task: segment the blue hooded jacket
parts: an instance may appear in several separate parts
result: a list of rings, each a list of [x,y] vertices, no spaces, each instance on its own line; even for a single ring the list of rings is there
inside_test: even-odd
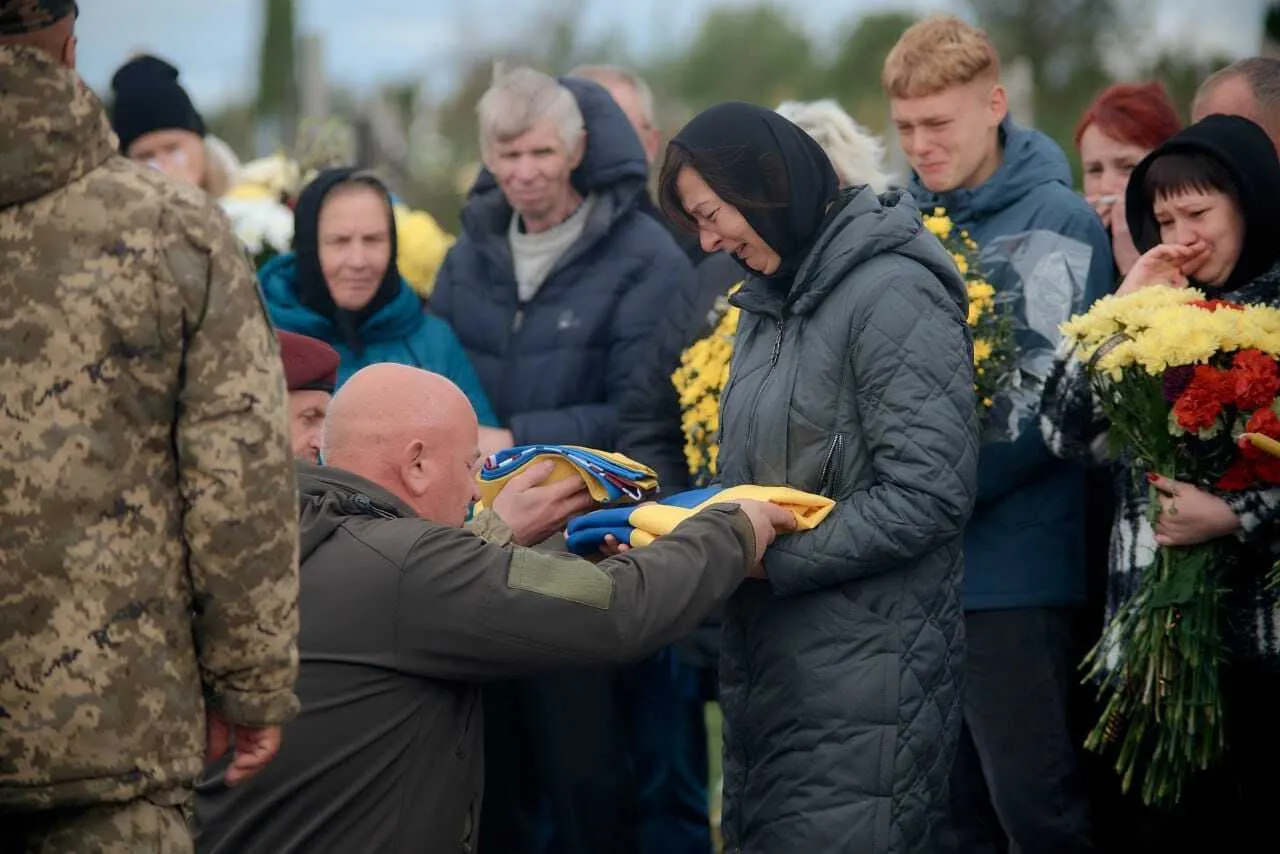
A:
[[[639,207],[649,170],[644,151],[628,119],[604,88],[590,81],[565,78],[559,81],[575,95],[586,124],[587,144],[583,161],[571,177],[578,192],[597,196],[581,237],[557,262],[536,295],[525,304],[519,301],[508,232],[513,212],[490,173],[483,172],[472,189],[463,214],[463,234],[444,259],[428,308],[450,324],[466,349],[503,425],[512,431],[517,444],[548,443],[576,444],[605,449],[614,446],[616,409],[633,370],[647,352],[665,306],[691,271],[688,259],[667,230]]]
[[[447,323],[426,313],[419,298],[404,282],[392,298],[357,328],[364,350],[357,356],[333,321],[300,303],[295,286],[297,260],[293,252],[272,258],[259,272],[260,283],[272,322],[279,328],[325,341],[340,355],[338,386],[360,369],[370,364],[389,362],[414,366],[443,375],[458,385],[471,402],[482,426],[497,426],[497,420],[466,353]]]
[[[967,230],[980,247],[983,271],[998,293],[997,300],[1012,308],[1019,346],[1018,377],[997,402],[980,454],[977,504],[965,535],[964,606],[969,610],[1074,605],[1084,600],[1084,472],[1078,465],[1056,459],[1047,449],[1037,426],[1040,400],[1059,339],[1058,325],[1113,289],[1113,264],[1108,236],[1094,211],[1072,188],[1072,174],[1066,156],[1052,140],[1038,131],[1020,128],[1007,118],[1000,127],[1004,159],[994,175],[980,187],[934,195],[913,174],[910,187],[924,212],[943,206],[955,225]]]

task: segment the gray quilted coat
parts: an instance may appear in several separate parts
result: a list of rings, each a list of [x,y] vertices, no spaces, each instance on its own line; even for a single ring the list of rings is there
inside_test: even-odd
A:
[[[768,581],[749,581],[729,600],[721,670],[725,733],[725,834],[728,851],[750,854],[918,854],[931,851],[947,805],[947,782],[960,727],[962,531],[973,507],[978,438],[965,287],[945,249],[924,229],[909,195],[848,189],[790,288],[754,276],[733,299],[743,310],[730,377],[722,402],[721,479],[726,484],[783,484],[837,498],[836,510],[818,530],[781,537],[765,556]]]

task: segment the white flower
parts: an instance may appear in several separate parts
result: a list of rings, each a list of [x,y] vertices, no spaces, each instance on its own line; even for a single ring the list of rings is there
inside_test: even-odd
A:
[[[282,194],[291,194],[299,187],[300,171],[296,163],[280,154],[276,154],[249,162],[241,166],[238,177],[241,184],[260,187],[270,192],[273,196],[278,197]]]
[[[269,199],[222,199],[221,204],[231,220],[237,237],[250,253],[256,255],[267,247],[281,254],[289,251],[294,229],[293,213],[285,206]]]

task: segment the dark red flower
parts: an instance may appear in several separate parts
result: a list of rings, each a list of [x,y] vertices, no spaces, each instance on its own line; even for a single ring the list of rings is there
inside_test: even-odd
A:
[[[1199,433],[1213,426],[1221,413],[1224,403],[1231,402],[1229,374],[1209,365],[1197,365],[1194,369],[1192,380],[1173,405],[1173,415],[1180,427],[1190,433]]]
[[[1245,433],[1258,433],[1276,439],[1280,439],[1280,419],[1270,408],[1258,410],[1248,420],[1245,427]],[[1242,456],[1256,465],[1277,459],[1265,451],[1254,446],[1248,439],[1241,437],[1239,444]]]
[[[1239,311],[1243,311],[1244,307],[1238,304],[1218,299],[1211,299],[1207,300],[1199,300],[1191,301],[1189,304],[1212,312],[1221,309],[1226,309]]]
[[[1162,379],[1163,394],[1166,401],[1171,404],[1175,402],[1187,388],[1191,381],[1194,373],[1194,367],[1190,365],[1179,365],[1167,369],[1164,373]]]
[[[1217,482],[1216,488],[1223,491],[1239,491],[1251,488],[1255,484],[1255,480],[1252,461],[1242,458],[1236,460]]]
[[[1280,459],[1270,456],[1263,460],[1252,463],[1255,481],[1270,486],[1280,485]]]
[[[1251,349],[1241,351],[1235,355],[1231,372],[1231,396],[1236,406],[1243,410],[1247,411],[1270,406],[1280,391],[1280,372],[1274,359],[1258,350]]]

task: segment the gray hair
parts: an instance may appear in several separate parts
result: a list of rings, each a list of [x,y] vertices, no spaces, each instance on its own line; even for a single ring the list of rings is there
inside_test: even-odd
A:
[[[810,102],[785,101],[775,111],[807,132],[826,152],[843,185],[847,186],[865,184],[878,193],[886,191],[891,181],[890,176],[883,171],[884,149],[881,140],[861,126],[833,100],[826,99]]]
[[[548,120],[552,122],[565,146],[571,150],[577,145],[585,129],[582,113],[572,92],[550,76],[526,66],[510,70],[496,69],[494,81],[477,104],[482,152],[488,152],[494,144],[511,141],[526,133],[541,121]]]
[[[1204,80],[1198,89],[1193,102],[1193,113],[1211,91],[1226,80],[1237,77],[1244,79],[1270,126],[1268,131],[1280,131],[1280,58],[1254,56],[1239,60],[1217,71]]]
[[[652,90],[646,81],[638,74],[630,69],[611,65],[582,65],[569,72],[569,77],[591,80],[604,86],[626,86],[636,93],[641,105],[645,121],[652,127],[656,122]]]

